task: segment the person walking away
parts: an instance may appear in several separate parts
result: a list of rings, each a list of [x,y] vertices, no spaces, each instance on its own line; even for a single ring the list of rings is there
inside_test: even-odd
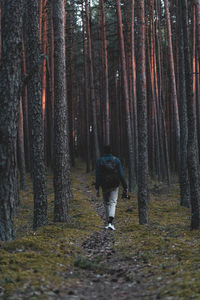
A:
[[[119,186],[121,182],[124,190],[123,193],[127,195],[128,190],[123,168],[119,158],[112,155],[111,150],[111,145],[104,145],[104,155],[97,160],[96,169],[96,185],[95,183],[96,193],[97,197],[101,196],[99,192],[100,187],[102,188],[103,200],[106,216],[106,220],[107,224],[104,228],[107,229],[115,230],[113,222],[115,216],[116,206],[118,198]]]

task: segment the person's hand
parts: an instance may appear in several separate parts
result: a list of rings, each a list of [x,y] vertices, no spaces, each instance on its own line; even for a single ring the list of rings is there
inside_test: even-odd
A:
[[[126,187],[124,190],[123,188],[122,199],[130,199],[130,196],[128,194],[128,190]]]
[[[96,190],[96,197],[100,197],[100,193],[99,190]]]

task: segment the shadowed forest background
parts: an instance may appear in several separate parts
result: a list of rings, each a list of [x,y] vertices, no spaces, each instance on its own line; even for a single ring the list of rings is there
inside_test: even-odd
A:
[[[122,291],[130,290],[130,294],[118,295],[112,299],[126,299],[135,292],[140,299],[199,299],[199,259],[200,197],[199,193],[200,175],[199,161],[200,149],[200,0],[92,0],[0,0],[0,7],[0,253],[0,268],[4,273],[0,278],[0,296],[23,299],[34,297],[58,298],[77,287],[77,295],[81,295],[81,280],[89,287],[90,283],[83,280],[88,276],[92,281],[98,271],[97,290],[101,291],[101,281],[105,280],[120,284],[113,275],[114,271],[119,273],[122,279]],[[118,225],[119,231],[106,236],[103,230],[103,213],[94,194],[93,182],[96,162],[105,144],[111,144],[114,154],[120,158],[126,171],[131,199],[119,200]],[[113,266],[119,261],[119,267],[112,272],[108,267],[108,256]],[[142,278],[150,278],[148,287],[143,282]],[[45,283],[43,292],[41,286],[41,277]],[[173,279],[176,283],[177,290],[172,287]],[[98,298],[101,294],[95,294],[92,299]],[[42,265],[46,258],[49,265]],[[129,261],[136,269],[129,268]],[[149,291],[142,295],[142,290]],[[52,279],[56,281],[53,288]]]

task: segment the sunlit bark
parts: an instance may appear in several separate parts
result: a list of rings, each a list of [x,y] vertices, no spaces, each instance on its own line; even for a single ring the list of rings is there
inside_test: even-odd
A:
[[[41,87],[41,57],[40,50],[39,5],[38,1],[32,0],[28,0],[26,8],[27,21],[26,28],[27,32],[26,39],[26,49],[27,73],[30,78],[29,78],[27,86],[28,90],[28,106],[29,128],[30,135],[31,155],[33,184],[34,196],[34,214],[33,227],[37,228],[48,223],[47,209],[46,173],[44,161],[44,138],[43,129]]]

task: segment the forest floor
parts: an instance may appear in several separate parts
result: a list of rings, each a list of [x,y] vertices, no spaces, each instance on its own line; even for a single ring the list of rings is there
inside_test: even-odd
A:
[[[126,300],[139,299],[143,300],[152,299],[200,299],[200,236],[199,231],[190,231],[190,210],[179,206],[179,189],[175,183],[169,187],[163,183],[152,182],[150,186],[149,225],[138,225],[137,199],[136,194],[132,194],[130,199],[123,200],[119,198],[115,223],[116,231],[104,230],[104,211],[101,199],[96,199],[93,184],[94,179],[93,174],[85,174],[85,167],[81,164],[72,170],[73,198],[70,202],[70,222],[66,223],[53,223],[53,193],[52,176],[48,175],[49,224],[36,231],[32,231],[33,207],[33,196],[31,182],[29,178],[27,191],[20,193],[21,201],[19,213],[15,221],[17,238],[13,242],[0,242],[0,299],[63,299],[70,300],[101,299]]]

